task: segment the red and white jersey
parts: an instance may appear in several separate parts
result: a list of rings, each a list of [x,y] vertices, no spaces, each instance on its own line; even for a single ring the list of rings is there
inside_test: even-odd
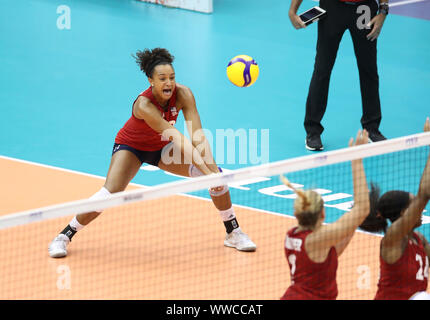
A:
[[[115,143],[120,144],[125,144],[138,150],[145,151],[156,151],[161,149],[170,142],[150,127],[144,120],[136,118],[133,113],[129,119],[116,135]],[[178,114],[178,110],[176,108],[176,86],[174,89],[167,108],[166,111],[162,108],[155,98],[152,93],[151,86],[148,89],[141,93],[138,97],[142,96],[146,97],[159,109],[162,114],[162,117],[171,124],[175,125]],[[132,103],[134,104],[138,98]]]
[[[304,231],[296,232],[297,226],[287,232],[285,243],[285,254],[290,268],[291,282],[290,286],[280,300],[332,300],[336,299],[338,292],[336,280],[336,275],[338,264],[338,259],[336,249],[332,246],[325,261],[321,263],[313,262],[308,256],[304,246],[306,238],[312,231],[308,230]]]
[[[423,243],[420,238],[416,233],[412,233],[417,242],[416,244],[411,240],[409,240],[404,252],[400,258],[395,263],[391,264],[386,263],[380,255],[380,278],[378,284],[378,289],[375,298],[377,300],[408,300],[414,293],[421,291],[426,291],[428,283],[429,271],[429,260],[426,254]]]

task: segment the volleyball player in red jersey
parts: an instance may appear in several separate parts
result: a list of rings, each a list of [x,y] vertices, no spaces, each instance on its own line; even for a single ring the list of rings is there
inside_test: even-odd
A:
[[[416,196],[408,192],[396,190],[388,191],[379,198],[379,189],[376,185],[372,185],[370,196],[371,208],[369,215],[360,227],[364,231],[375,232],[385,231],[380,244],[380,277],[378,283],[378,289],[375,296],[375,300],[398,300],[417,299],[430,299],[429,295],[425,293],[427,289],[429,274],[430,244],[421,233],[414,231],[417,227],[421,226],[422,213],[430,199],[430,154],[421,178],[418,192]],[[423,130],[430,131],[430,123],[428,117]],[[388,228],[387,218],[392,223]]]
[[[368,189],[362,159],[352,160],[352,171],[354,194],[354,205],[350,212],[346,213],[334,223],[322,225],[325,218],[325,210],[322,197],[313,190],[297,190],[285,178],[281,177],[284,183],[292,189],[297,195],[294,205],[294,214],[298,222],[298,226],[294,227],[287,232],[285,243],[285,254],[290,268],[291,284],[280,300],[332,300],[336,299],[338,292],[336,278],[338,263],[338,258],[344,251],[351,239],[356,229],[368,215],[369,203]],[[348,146],[368,144],[368,132],[364,130],[359,132],[355,141],[351,138]]]
[[[201,122],[193,94],[189,88],[176,82],[174,69],[172,65],[174,58],[166,49],[160,48],[150,50],[138,51],[135,58],[138,65],[148,78],[150,87],[138,96],[132,107],[132,114],[130,118],[116,136],[110,165],[104,186],[92,198],[96,199],[106,197],[113,193],[123,191],[138,172],[143,162],[159,167],[166,171],[182,176],[195,177],[220,172],[211,153],[210,146],[203,133]],[[228,186],[224,185],[208,190],[215,206],[218,210],[226,228],[225,246],[233,247],[241,251],[256,251],[256,246],[240,228],[232,206]],[[67,247],[75,233],[97,217],[102,212],[90,212],[76,215],[67,226],[49,245],[49,255],[55,258],[67,256]],[[174,127],[178,114],[181,110],[186,121],[191,141]]]

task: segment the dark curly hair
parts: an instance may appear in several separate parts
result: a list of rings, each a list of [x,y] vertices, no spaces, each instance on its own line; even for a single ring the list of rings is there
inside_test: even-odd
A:
[[[140,68],[148,77],[152,77],[153,72],[154,68],[158,65],[171,64],[173,63],[174,57],[166,49],[162,48],[156,48],[152,49],[145,49],[142,51],[137,51],[136,55],[133,55],[136,61]]]
[[[374,184],[371,184],[371,190],[369,194],[370,206],[370,213],[359,227],[361,229],[370,232],[379,232],[381,231],[386,232],[388,226],[387,219],[394,223],[400,216],[400,213],[408,207],[410,203],[410,195],[408,192],[396,190],[389,191],[385,193],[380,197],[380,190],[378,186]]]

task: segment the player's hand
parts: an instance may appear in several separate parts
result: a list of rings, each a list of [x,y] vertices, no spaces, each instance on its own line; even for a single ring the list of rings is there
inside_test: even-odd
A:
[[[362,129],[364,130],[359,130],[356,137],[355,141],[355,143],[353,138],[352,137],[349,141],[349,147],[351,147],[366,144],[369,142],[369,138],[368,133],[366,129]]]
[[[429,132],[430,130],[430,122],[429,117],[427,117],[424,127],[424,132]]]
[[[367,36],[367,39],[372,41],[376,40],[379,36],[386,17],[386,15],[381,13],[377,15],[366,25],[370,27],[373,25],[373,27],[371,31]]]
[[[290,20],[295,29],[299,29],[307,27],[306,26],[305,24],[301,19],[296,13],[290,12],[289,15]]]

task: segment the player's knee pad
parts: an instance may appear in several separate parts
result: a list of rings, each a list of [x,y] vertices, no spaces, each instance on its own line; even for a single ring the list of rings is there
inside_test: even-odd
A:
[[[228,185],[224,185],[220,186],[208,189],[211,196],[220,196],[228,192],[229,190],[229,189]],[[218,167],[219,170],[222,174],[222,170],[221,167]]]
[[[228,192],[229,190],[228,185],[222,185],[224,186],[212,187],[214,188],[209,188],[209,192],[211,196],[220,196]],[[192,177],[199,177],[204,175],[195,165],[191,164],[189,166],[189,176]],[[220,172],[222,172],[222,168],[218,167]]]
[[[101,188],[101,189],[88,199],[93,199],[91,200],[98,199],[103,199],[107,197],[112,194],[104,187]],[[104,210],[100,209],[96,209],[98,210],[93,210],[100,213]]]
[[[228,185],[222,185],[217,187],[209,188],[209,194],[212,196],[216,196],[214,197],[220,196],[228,192],[229,190],[229,189]]]
[[[199,177],[204,175],[194,164],[190,164],[189,167],[188,172],[189,170],[189,176],[192,177]],[[219,171],[222,172],[222,171],[221,167],[218,167]]]

